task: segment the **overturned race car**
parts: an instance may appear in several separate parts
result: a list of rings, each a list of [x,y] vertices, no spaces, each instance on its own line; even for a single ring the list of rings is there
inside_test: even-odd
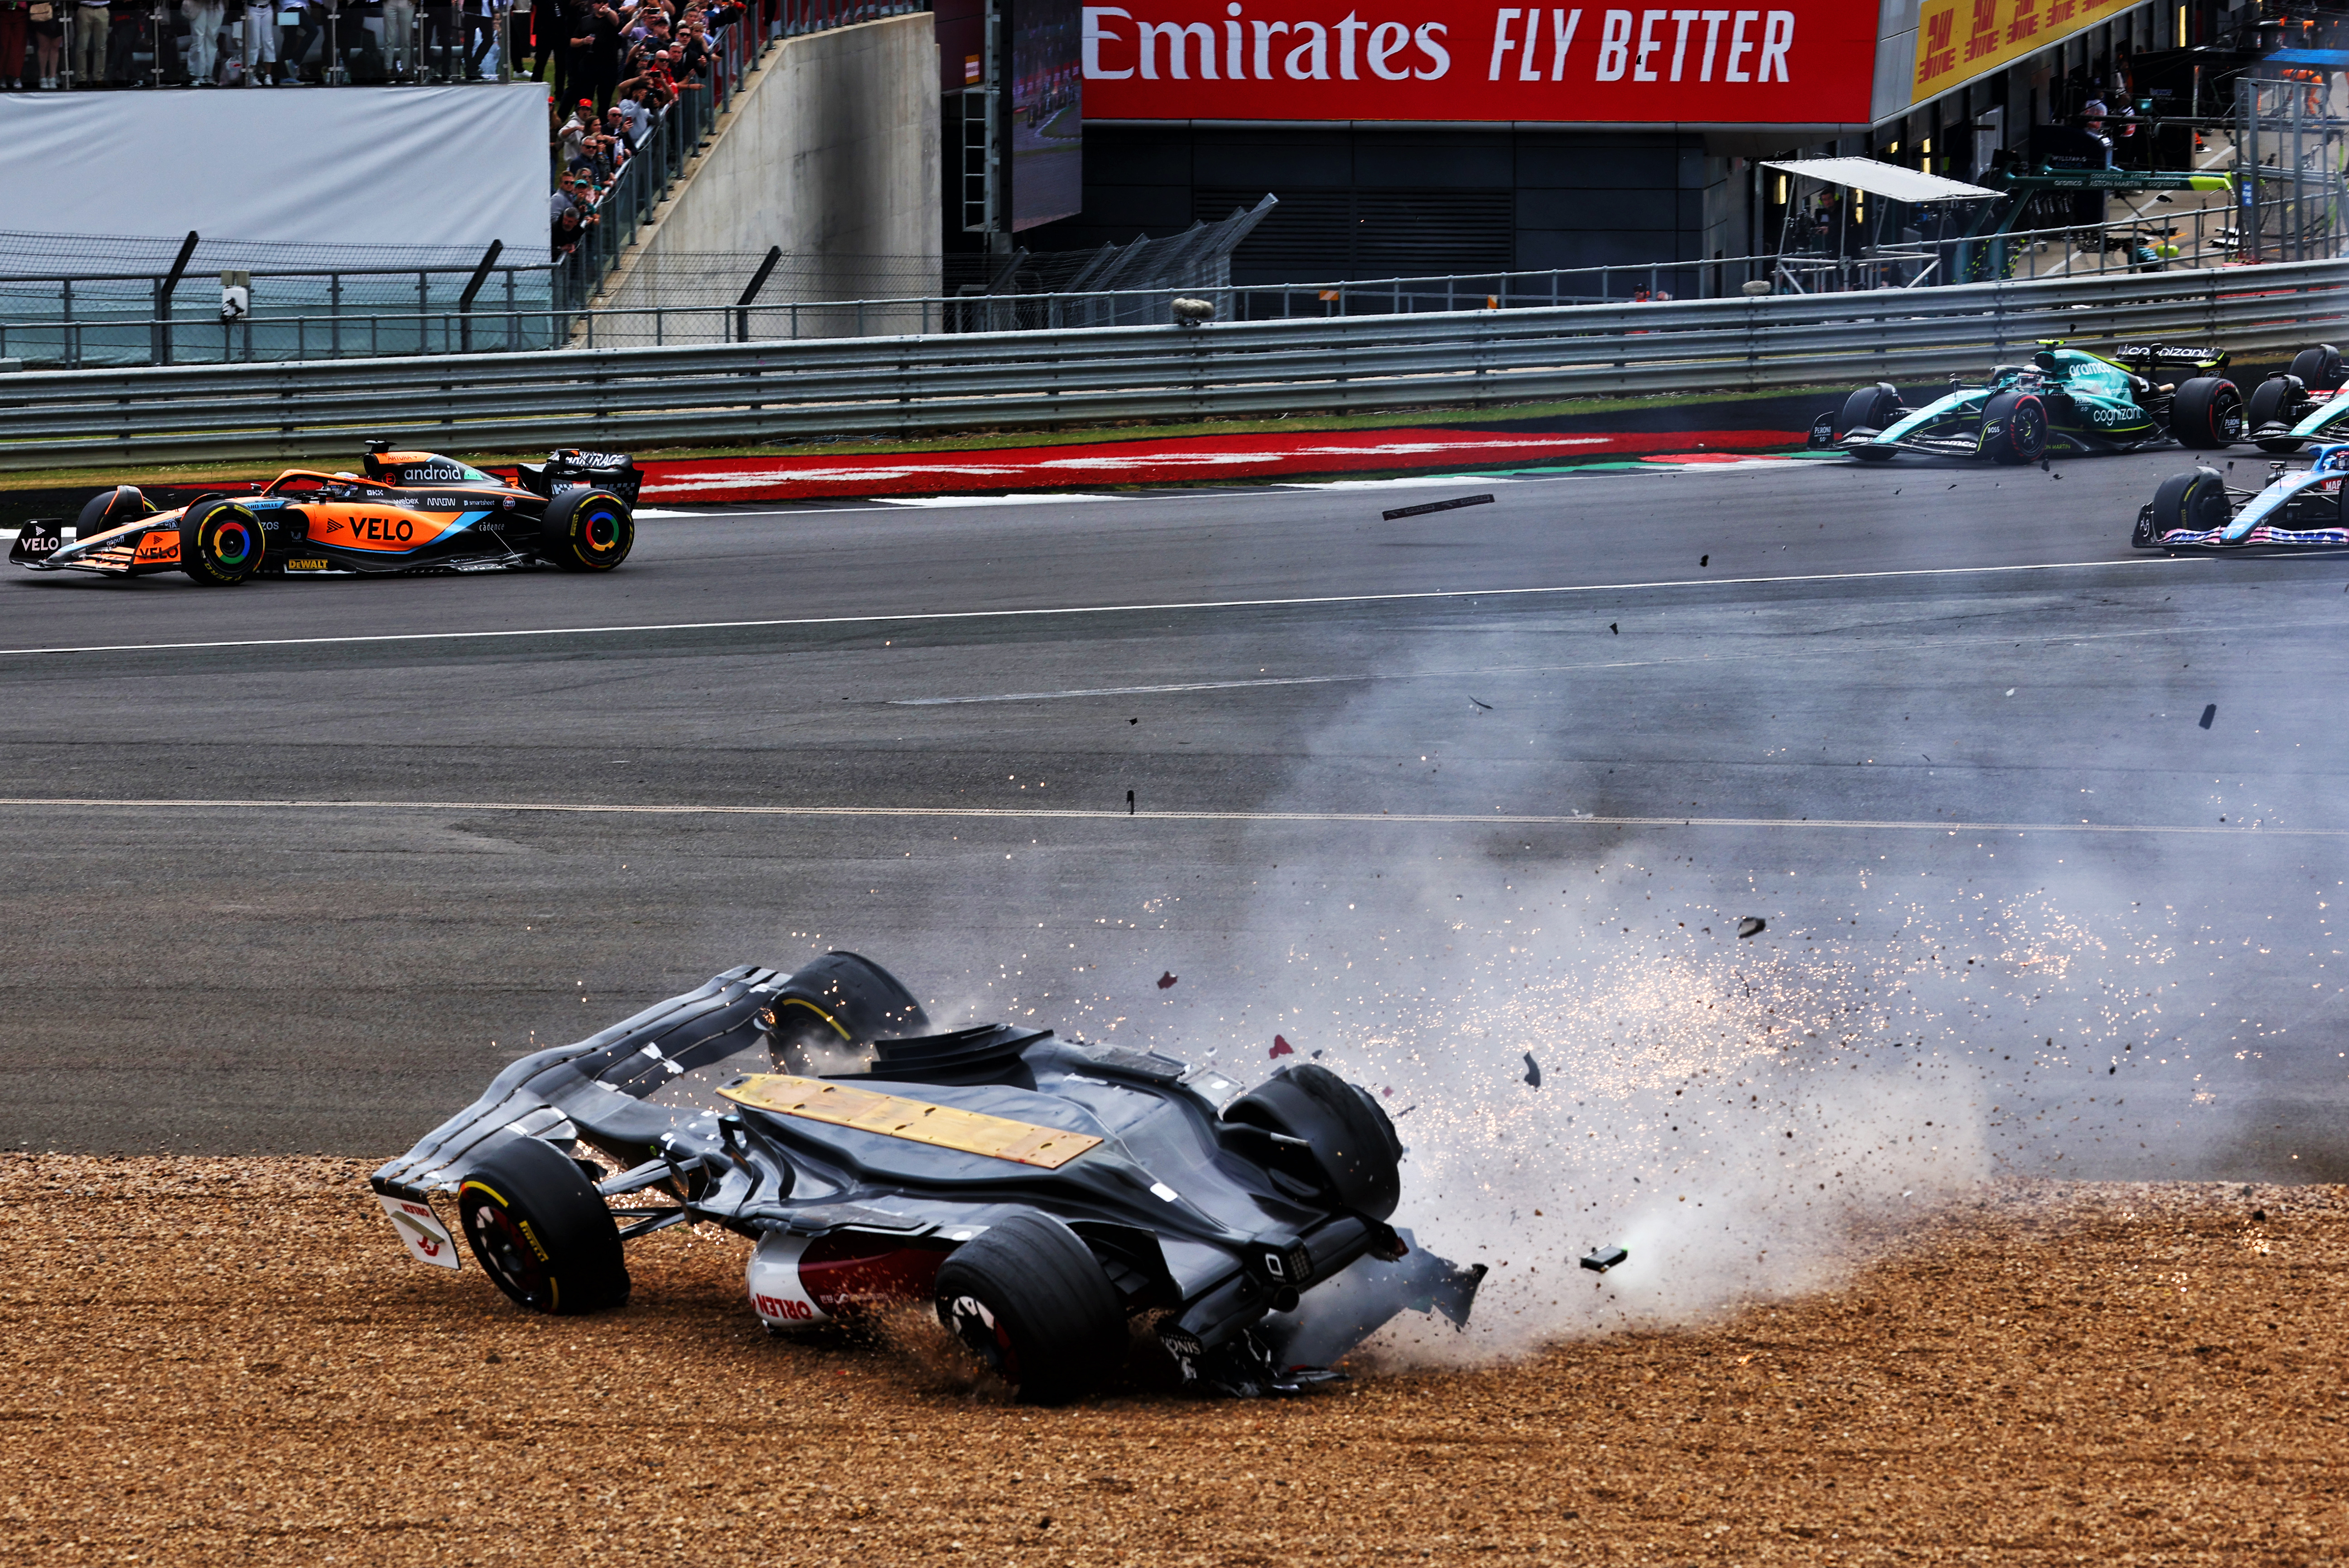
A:
[[[1170,1058],[999,1023],[936,1033],[914,996],[876,963],[833,951],[791,973],[744,965],[579,1043],[526,1055],[499,1074],[481,1098],[375,1173],[372,1186],[414,1258],[456,1269],[459,1253],[439,1204],[453,1196],[457,1231],[495,1286],[523,1308],[560,1314],[617,1308],[630,1294],[625,1242],[670,1225],[711,1223],[756,1240],[746,1278],[750,1307],[772,1333],[805,1329],[921,1300],[1028,1403],[1064,1403],[1096,1385],[1124,1359],[1131,1319],[1147,1314],[1189,1387],[1237,1396],[1298,1392],[1334,1376],[1326,1366],[1402,1311],[1434,1312],[1464,1326],[1485,1268],[1455,1268],[1392,1226],[1404,1151],[1377,1099],[1317,1064],[1287,1065],[1251,1091]]]
[[[205,586],[235,586],[260,575],[340,576],[491,571],[541,566],[589,572],[612,570],[626,559],[634,541],[633,510],[642,476],[627,455],[558,450],[543,464],[521,464],[516,486],[453,459],[370,442],[360,474],[290,469],[254,493],[204,495],[181,507],[160,511],[133,485],[99,492],[82,508],[71,543],[55,522],[27,524],[10,550],[10,561],[29,569],[130,576],[178,572]]]
[[[2133,547],[2176,552],[2269,548],[2288,550],[2349,548],[2349,515],[2344,515],[2343,481],[2349,476],[2349,443],[2318,447],[2309,468],[2288,471],[2283,463],[2271,464],[2271,483],[2257,492],[2231,488],[2218,471],[2204,466],[2164,481],[2152,502],[2141,507],[2130,536]]]
[[[1982,386],[1958,385],[1921,408],[1909,409],[1890,382],[1861,388],[1815,421],[1806,443],[1813,450],[1839,450],[1862,462],[1888,462],[1902,452],[1978,458],[2012,465],[2037,462],[2049,456],[2123,452],[2169,441],[2190,449],[2218,450],[2244,439],[2246,405],[2235,384],[2218,374],[2228,356],[2212,348],[2133,343],[2106,357],[2045,339],[2027,365],[1998,367]],[[2175,384],[2155,377],[2182,370],[2198,372]]]

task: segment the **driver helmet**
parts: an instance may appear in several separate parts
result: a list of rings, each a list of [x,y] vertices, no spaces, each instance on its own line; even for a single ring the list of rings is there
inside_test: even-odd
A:
[[[2319,451],[2313,467],[2318,472],[2349,472],[2349,443],[2327,446]]]

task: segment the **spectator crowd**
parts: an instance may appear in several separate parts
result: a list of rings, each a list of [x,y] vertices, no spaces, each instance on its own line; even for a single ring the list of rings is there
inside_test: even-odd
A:
[[[682,94],[709,91],[719,30],[744,14],[736,0],[538,0],[529,16],[533,52],[525,68],[552,81],[557,177],[550,205],[552,258],[572,256],[598,221],[597,207],[615,187],[621,171],[650,136],[658,119]]]

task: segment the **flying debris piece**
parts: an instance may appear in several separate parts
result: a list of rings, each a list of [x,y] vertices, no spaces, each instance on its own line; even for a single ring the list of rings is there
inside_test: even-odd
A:
[[[2217,709],[2216,703],[2207,704],[2199,722],[2199,727],[2207,731],[2212,727]]]
[[[1766,929],[1766,923],[1763,919],[1756,917],[1746,917],[1741,919],[1738,925],[1737,937],[1742,940],[1760,933]]]
[[[1323,1050],[1318,1049],[1309,1054],[1310,1057],[1317,1060],[1320,1058],[1324,1054]]]
[[[1273,1058],[1294,1054],[1294,1048],[1280,1034],[1277,1033],[1268,1055]]]
[[[1709,554],[1701,555],[1700,561],[1701,569],[1709,566]]]
[[[1129,815],[1135,815],[1135,792],[1130,788],[1126,793],[1126,801],[1129,810]]]
[[[1619,635],[1619,625],[1617,623],[1610,623],[1609,628],[1611,634]]]
[[[1413,505],[1382,512],[1382,519],[1390,521],[1444,511],[1492,503],[1495,499],[1491,493],[1485,493]]]
[[[1482,701],[1471,696],[1468,699],[1474,706],[1480,710],[1486,711],[1493,711],[1493,705]]]
[[[1526,1069],[1524,1080],[1528,1085],[1537,1088],[1540,1086],[1542,1079],[1541,1072],[1537,1062],[1529,1052],[1523,1055]]]
[[[1384,1097],[1392,1097],[1392,1090],[1391,1086],[1381,1088],[1381,1096]]]
[[[1171,988],[1177,983],[1177,978],[1169,971],[1164,971],[1156,983],[1158,989],[1164,990]]]
[[[1393,1119],[1398,1119],[1410,1114],[1415,1107],[1415,1104],[1403,1107],[1393,1114]]]
[[[1580,1260],[1580,1267],[1602,1274],[1628,1261],[1628,1251],[1619,1246],[1597,1249]]]

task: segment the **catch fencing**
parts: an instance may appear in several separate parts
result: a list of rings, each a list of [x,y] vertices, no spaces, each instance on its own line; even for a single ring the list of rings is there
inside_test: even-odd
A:
[[[0,468],[127,459],[306,456],[348,451],[370,435],[446,452],[520,451],[566,444],[605,448],[1056,426],[1127,420],[1507,405],[1581,395],[1751,389],[1934,379],[2027,356],[2038,339],[2213,343],[2241,352],[2287,350],[2341,333],[2349,307],[2349,267],[2323,261],[2189,275],[2130,275],[1905,291],[1161,327],[267,365],[21,373],[0,377]]]

